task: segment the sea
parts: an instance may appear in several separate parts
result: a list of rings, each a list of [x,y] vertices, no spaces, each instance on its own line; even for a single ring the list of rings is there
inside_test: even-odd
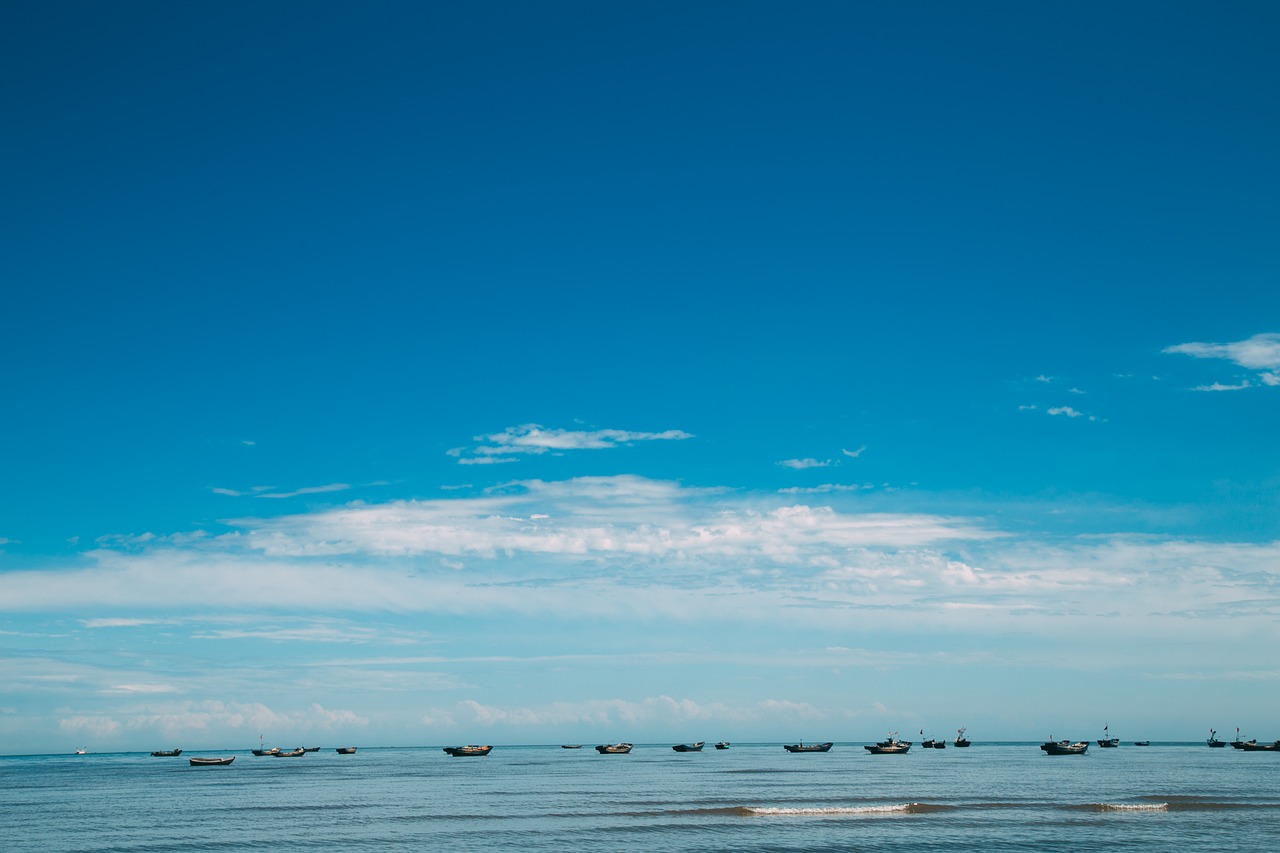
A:
[[[164,853],[168,851],[912,851],[1259,851],[1276,849],[1280,835],[1280,754],[1170,743],[1102,749],[1095,745],[1081,756],[1048,756],[1035,743],[975,742],[970,748],[922,749],[917,745],[904,755],[871,755],[858,743],[838,743],[827,753],[788,754],[779,743],[733,744],[729,750],[676,753],[669,744],[638,744],[628,755],[600,755],[592,747],[496,746],[488,757],[449,757],[439,747],[361,748],[352,756],[328,748],[297,758],[254,757],[249,751],[187,752],[176,758],[137,753],[0,757],[0,846],[9,853]],[[189,756],[236,755],[230,767],[191,767]]]

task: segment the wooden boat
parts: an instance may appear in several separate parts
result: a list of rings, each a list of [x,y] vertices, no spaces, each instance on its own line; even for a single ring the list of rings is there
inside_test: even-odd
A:
[[[335,751],[338,754],[346,755],[355,754],[358,748],[355,747],[345,747],[341,748],[336,748]]]
[[[946,749],[947,745],[945,740],[936,740],[933,745],[933,749]]]
[[[251,750],[252,754],[256,756],[275,755],[281,752],[277,746],[269,749],[255,749]]]
[[[691,744],[678,744],[673,746],[672,749],[677,752],[698,752],[702,751],[705,742],[699,742]]]
[[[1280,740],[1274,742],[1269,744],[1260,744],[1253,740],[1244,743],[1240,748],[1244,751],[1280,751]]]
[[[318,747],[314,747],[310,748],[304,748],[304,752],[319,752],[320,748]]]
[[[731,744],[727,742],[719,742],[714,745],[716,750],[726,750],[730,748]]]
[[[864,748],[872,754],[905,754],[911,747],[911,742],[897,740],[896,733],[890,733],[887,739],[872,746],[864,746]],[[934,740],[925,741],[927,748],[933,748]]]
[[[181,755],[183,749],[176,749],[172,750],[153,751],[150,753],[152,757],[176,757]]]
[[[1150,740],[1144,740],[1142,741],[1136,741],[1132,744],[1135,746],[1150,746]]]
[[[487,756],[493,749],[493,745],[467,745],[458,747],[449,747],[443,748],[444,752],[454,757],[474,757]]]
[[[1111,737],[1109,734],[1109,724],[1104,726],[1104,738],[1096,740],[1099,747],[1106,748],[1117,748],[1120,743],[1120,739],[1117,737]]]
[[[1216,730],[1212,729],[1206,744],[1212,748],[1220,748],[1225,747],[1226,743],[1216,737]]]
[[[235,756],[228,757],[209,758],[199,757],[189,757],[190,766],[226,766],[231,764],[234,760]]]
[[[275,750],[269,753],[275,757],[300,757],[305,755],[306,751],[301,748],[297,748],[290,751],[285,751]]]
[[[784,749],[792,753],[805,753],[828,752],[833,747],[833,742],[827,742],[819,744],[814,744],[806,745],[802,743],[791,745],[784,745]]]
[[[1089,743],[1082,741],[1073,743],[1067,740],[1055,741],[1050,740],[1039,747],[1049,755],[1065,755],[1086,754]]]
[[[966,727],[962,727],[957,730],[957,736],[953,742],[953,746],[961,748],[969,747],[972,742],[965,738]]]
[[[597,745],[595,748],[599,754],[628,754],[634,746],[630,743],[620,742],[620,743],[609,745]]]
[[[562,744],[561,747],[563,749],[581,749],[583,744]]]
[[[1238,739],[1229,743],[1234,749],[1241,750],[1245,749],[1254,745],[1257,743],[1256,739],[1252,739],[1248,741],[1242,741]]]

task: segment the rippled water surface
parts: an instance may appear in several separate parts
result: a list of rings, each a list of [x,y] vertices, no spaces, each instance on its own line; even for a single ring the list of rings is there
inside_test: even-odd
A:
[[[450,758],[437,748],[367,749],[342,757],[330,749],[293,759],[258,757],[239,751],[231,767],[191,768],[187,758],[154,758],[144,753],[0,758],[0,805],[7,851],[86,851],[387,850],[930,851],[1076,851],[1107,850],[1252,851],[1273,849],[1280,834],[1280,754],[1170,744],[1089,751],[1085,756],[1046,756],[1033,744],[977,744],[967,749],[913,750],[905,755],[871,756],[857,744],[838,744],[826,754],[789,754],[778,744],[735,745],[731,750],[678,754],[665,745],[639,746],[629,755],[601,756],[588,746],[578,751],[536,746],[498,747],[485,758]]]

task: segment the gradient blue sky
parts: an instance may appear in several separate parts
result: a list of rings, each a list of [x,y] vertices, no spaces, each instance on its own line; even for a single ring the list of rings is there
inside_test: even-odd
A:
[[[258,743],[397,744],[879,738],[887,729],[991,739],[1055,736],[1196,739],[1214,728],[1274,739],[1280,686],[1280,241],[1280,6],[1269,2],[174,3],[7,2],[0,12],[0,79],[4,100],[0,324],[0,752],[228,747]]]

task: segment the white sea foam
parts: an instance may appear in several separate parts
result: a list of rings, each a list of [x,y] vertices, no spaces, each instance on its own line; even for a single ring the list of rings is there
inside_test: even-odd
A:
[[[756,815],[769,816],[831,816],[854,815],[875,815],[904,813],[910,810],[911,804],[847,807],[798,807],[794,808],[778,807],[747,807],[749,812]]]
[[[1134,804],[1109,803],[1099,804],[1100,808],[1110,811],[1135,812],[1159,812],[1168,810],[1168,803]]]

